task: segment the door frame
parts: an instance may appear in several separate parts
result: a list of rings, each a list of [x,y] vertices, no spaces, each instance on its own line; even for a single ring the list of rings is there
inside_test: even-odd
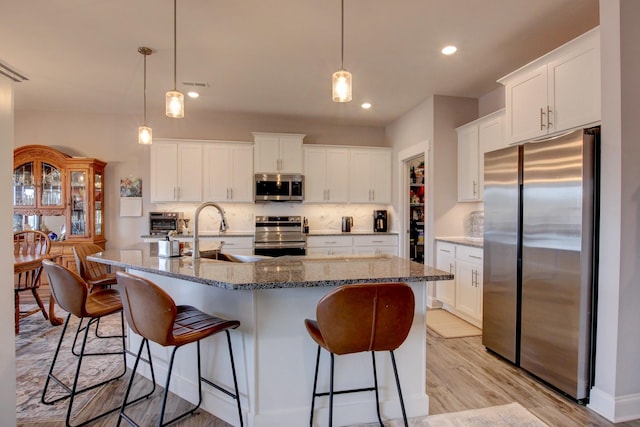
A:
[[[429,157],[430,147],[430,140],[427,139],[420,142],[398,152],[398,175],[397,177],[399,200],[398,212],[400,216],[399,251],[399,255],[404,258],[409,258],[409,189],[409,172],[408,162],[413,159],[419,156],[424,156],[425,168],[425,192],[426,192],[424,213],[425,233],[424,262],[428,264],[430,247],[427,242],[427,229],[431,227],[431,222],[429,213],[431,202],[431,192],[429,187],[430,167]]]

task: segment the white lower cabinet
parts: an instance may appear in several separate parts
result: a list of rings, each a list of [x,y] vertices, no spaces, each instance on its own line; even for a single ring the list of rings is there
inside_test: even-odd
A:
[[[360,255],[397,255],[398,251],[398,235],[366,235],[362,236],[353,236],[354,246],[354,253]]]
[[[437,242],[436,249],[436,268],[447,271],[456,277],[456,265],[455,254],[456,246],[449,243]],[[454,279],[446,281],[438,281],[436,285],[436,296],[438,300],[455,308],[456,284],[455,277]]]
[[[351,236],[307,236],[307,255],[351,255],[353,252],[353,240]]]
[[[445,304],[445,308],[478,327],[482,328],[482,294],[483,272],[483,249],[479,248],[442,242],[437,242],[437,268],[454,273],[455,279],[451,281],[439,281],[436,290],[436,297]]]

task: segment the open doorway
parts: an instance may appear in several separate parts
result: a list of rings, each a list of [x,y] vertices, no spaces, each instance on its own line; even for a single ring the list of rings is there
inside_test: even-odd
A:
[[[425,157],[423,153],[406,161],[407,167],[409,173],[408,180],[409,184],[408,189],[408,216],[407,220],[409,233],[408,244],[408,254],[410,259],[417,262],[424,263],[425,257],[425,217],[426,197],[425,186],[426,182],[425,167]]]

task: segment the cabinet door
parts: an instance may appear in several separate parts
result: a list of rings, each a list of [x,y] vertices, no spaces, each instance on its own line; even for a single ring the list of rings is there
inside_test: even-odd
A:
[[[480,270],[477,264],[458,259],[456,261],[456,309],[463,313],[479,320],[480,309],[479,304],[480,289],[478,285],[479,271]]]
[[[177,200],[177,184],[178,178],[177,155],[178,151],[176,143],[156,143],[151,146],[150,152],[151,156],[150,168],[151,176],[151,202],[164,202]]]
[[[458,130],[458,201],[475,201],[479,200],[478,157],[478,126],[475,124]]]
[[[279,172],[280,148],[280,139],[276,136],[263,135],[259,137],[255,136],[255,146],[254,167],[255,173],[270,173]]]
[[[478,180],[479,200],[483,200],[484,180],[484,154],[488,152],[507,147],[504,143],[502,114],[501,116],[491,118],[478,124],[478,145],[479,149],[478,168]]]
[[[237,202],[253,202],[253,192],[254,178],[252,164],[253,166],[253,149],[250,145],[236,146],[231,147],[230,151],[232,170],[232,182],[230,188],[230,200]]]
[[[436,268],[446,271],[452,274],[457,278],[456,274],[455,247],[452,245],[445,245],[438,243],[437,246],[437,251]],[[456,278],[452,280],[444,281],[438,281],[436,287],[436,296],[438,300],[452,307],[456,307]]]
[[[547,134],[546,110],[549,105],[547,101],[547,66],[543,65],[532,71],[519,76],[508,83],[505,88],[506,117],[507,121],[506,125],[507,139],[509,143],[518,142]]]
[[[280,136],[280,162],[278,171],[282,173],[302,173],[303,169],[302,164],[303,153],[302,152],[302,139],[298,136]]]
[[[203,150],[204,164],[205,163],[203,180],[204,190],[204,198],[208,201],[224,201],[228,200],[230,183],[232,171],[232,165],[230,162],[229,148],[226,146],[212,144],[205,146]]]
[[[551,112],[549,119],[549,131],[562,131],[601,120],[600,58],[599,38],[595,37],[593,41],[584,46],[580,46],[558,60],[549,63],[548,68],[549,84],[548,93]]]
[[[324,148],[319,148],[305,147],[304,152],[305,198],[305,202],[323,202],[327,201],[327,167],[327,150]]]
[[[326,153],[326,200],[332,203],[344,203],[348,201],[349,187],[349,153],[348,149],[332,148],[327,148]]]
[[[202,167],[203,161],[202,144],[183,144],[178,145],[178,200],[182,202],[202,202]]]
[[[372,161],[370,152],[363,150],[352,150],[350,154],[350,177],[349,181],[350,191],[350,201],[353,203],[370,203],[371,201],[372,180],[371,175]]]
[[[372,194],[371,201],[378,203],[391,203],[391,151],[379,151],[377,150],[372,152],[371,172],[372,180]]]

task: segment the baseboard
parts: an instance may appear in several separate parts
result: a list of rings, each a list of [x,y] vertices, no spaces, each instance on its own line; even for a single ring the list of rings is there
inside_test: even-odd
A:
[[[437,299],[436,297],[428,296],[427,299],[427,307],[431,309],[443,308],[442,307],[442,302]]]
[[[590,392],[588,408],[596,412],[615,424],[616,423],[640,419],[640,393],[623,396],[613,396],[594,386]]]

